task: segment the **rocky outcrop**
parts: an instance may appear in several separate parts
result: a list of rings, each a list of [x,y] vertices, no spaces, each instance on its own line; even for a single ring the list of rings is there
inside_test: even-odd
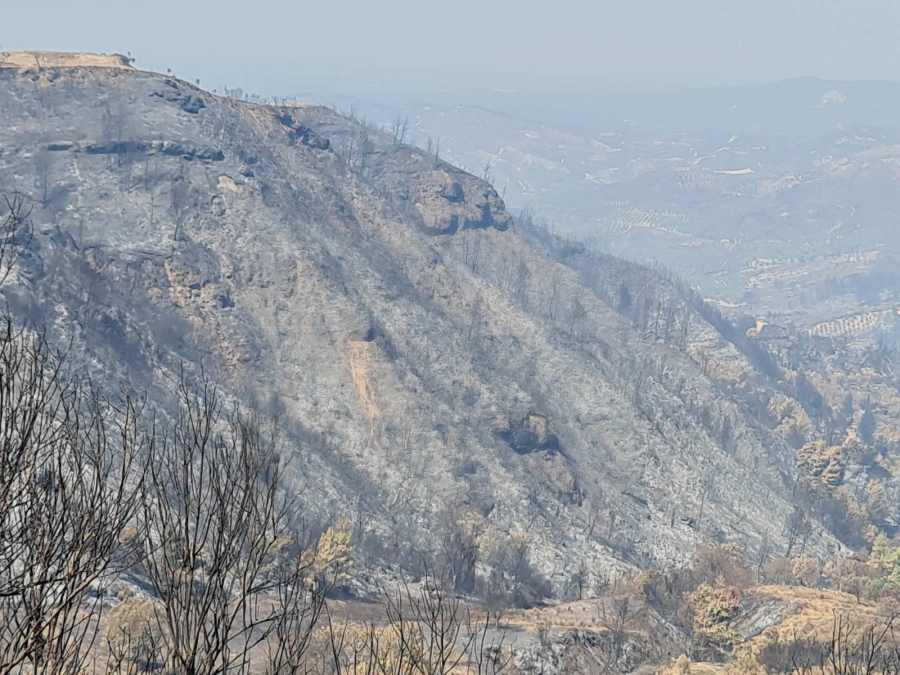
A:
[[[164,87],[151,93],[151,96],[157,97],[176,105],[183,111],[190,114],[197,114],[202,109],[206,107],[204,100],[199,96],[188,91],[184,91],[180,88],[178,83],[173,80],[164,80]]]
[[[191,160],[221,162],[226,158],[221,150],[215,148],[198,146],[190,143],[171,141],[152,141],[124,140],[122,141],[112,141],[90,142],[79,144],[68,142],[56,142],[46,145],[46,150],[56,152],[70,150],[82,152],[89,154],[133,156],[160,154]]]
[[[423,221],[423,230],[430,235],[444,235],[453,234],[460,230],[493,228],[503,232],[509,227],[512,219],[506,211],[499,196],[491,186],[459,171],[448,167],[435,169],[422,175],[413,185],[413,201]]]
[[[283,111],[275,117],[281,124],[289,129],[288,137],[293,141],[298,141],[308,147],[319,150],[330,150],[330,141],[296,120],[289,111]]]
[[[500,431],[499,435],[519,454],[527,454],[538,451],[546,451],[555,452],[560,450],[559,441],[555,433],[555,429],[552,420],[545,415],[534,412],[529,412],[520,420],[510,420],[506,428]]]
[[[451,235],[461,231],[478,230],[506,231],[512,226],[513,220],[497,192],[490,184],[427,153],[379,133],[363,123],[341,117],[330,110],[313,106],[291,106],[278,111],[273,118],[287,134],[288,140],[316,149],[328,149],[354,170],[371,186],[392,203],[391,208],[400,211],[418,224],[420,231],[430,236]]]
[[[349,342],[368,343],[375,341],[382,334],[379,328],[373,325],[369,325],[365,327],[358,328],[349,332],[347,338]]]

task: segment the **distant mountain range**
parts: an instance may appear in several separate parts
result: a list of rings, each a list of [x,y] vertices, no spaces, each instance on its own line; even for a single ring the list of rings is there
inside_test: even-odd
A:
[[[833,131],[840,125],[887,127],[900,125],[900,83],[885,81],[842,81],[803,77],[767,84],[681,90],[641,91],[590,89],[578,92],[553,92],[514,90],[440,90],[428,92],[378,91],[350,96],[340,93],[325,96],[316,92],[303,93],[302,98],[319,98],[342,105],[352,101],[359,111],[373,105],[396,110],[397,104],[482,107],[533,122],[544,122],[567,127],[605,128],[613,131],[648,130],[745,133],[758,132],[774,135],[814,136]]]

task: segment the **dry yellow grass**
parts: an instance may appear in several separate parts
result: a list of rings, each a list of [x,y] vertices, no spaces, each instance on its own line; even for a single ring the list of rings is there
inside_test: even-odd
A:
[[[601,619],[602,600],[585,600],[553,606],[523,610],[510,610],[504,615],[503,624],[529,631],[535,631],[539,625],[544,625],[554,630],[573,628],[603,630]]]
[[[857,628],[873,624],[884,618],[874,603],[858,602],[854,596],[833,590],[781,585],[757,586],[749,591],[747,600],[755,600],[761,604],[775,601],[786,608],[779,622],[761,634],[741,644],[734,663],[723,665],[702,662],[689,664],[689,675],[730,675],[737,672],[754,672],[748,667],[755,664],[755,659],[765,646],[775,641],[790,643],[795,639],[815,640],[825,642],[831,638],[835,615],[841,615]],[[662,668],[658,673],[668,675],[676,672],[674,662]],[[748,660],[742,661],[740,654]]]
[[[762,586],[755,589],[754,594],[761,600],[777,600],[791,608],[774,628],[776,634],[780,640],[790,641],[794,636],[810,639],[826,640],[831,637],[835,614],[850,617],[854,624],[859,625],[877,621],[880,617],[877,608],[873,603],[864,601],[860,602],[852,595],[838,591],[794,586],[779,586]],[[760,636],[749,642],[769,639],[764,636]]]
[[[657,675],[720,675],[725,673],[725,667],[720,665],[704,662],[693,662],[685,661],[682,657],[672,663],[662,667],[657,671]]]
[[[13,51],[11,52],[0,52],[0,68],[18,68],[23,69],[57,67],[94,67],[128,69],[133,69],[126,57],[116,54],[111,55],[74,52]]]

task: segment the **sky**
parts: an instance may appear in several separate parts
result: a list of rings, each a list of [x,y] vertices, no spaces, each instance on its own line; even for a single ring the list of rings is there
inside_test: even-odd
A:
[[[891,0],[431,0],[1,0],[0,48],[132,53],[141,68],[172,72],[212,88],[226,85],[269,96],[328,88],[331,93],[364,94],[366,89],[402,90],[473,89],[579,90],[597,88],[665,89],[769,82],[799,76],[816,76],[828,79],[900,79],[900,0]]]

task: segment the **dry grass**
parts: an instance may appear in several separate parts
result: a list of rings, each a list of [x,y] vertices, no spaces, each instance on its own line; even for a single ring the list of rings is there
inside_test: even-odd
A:
[[[753,592],[760,601],[777,600],[790,608],[774,628],[779,640],[789,641],[795,637],[807,639],[825,640],[831,637],[835,614],[850,616],[856,624],[872,623],[879,619],[879,614],[875,605],[866,601],[860,602],[852,595],[838,591],[794,586],[773,585],[757,587]],[[767,639],[761,636],[754,640]]]
[[[800,640],[826,642],[831,639],[835,615],[841,615],[849,619],[855,627],[871,625],[883,619],[875,605],[867,602],[858,603],[854,596],[837,591],[793,586],[772,585],[755,587],[748,592],[746,600],[757,602],[761,605],[772,603],[783,605],[785,609],[779,621],[768,630],[742,644],[739,649],[750,660],[746,662],[740,660],[728,666],[703,662],[690,663],[689,675],[721,675],[741,672],[741,664],[755,663],[755,659],[766,647],[776,641],[787,644]],[[667,674],[674,672],[674,662],[658,672]]]
[[[114,55],[71,52],[12,51],[14,52],[0,52],[0,68],[16,68],[23,69],[57,67],[94,67],[128,69],[133,69],[124,56],[115,54]]]
[[[720,665],[708,663],[695,663],[691,665],[690,675],[719,675],[725,672],[725,667]]]

